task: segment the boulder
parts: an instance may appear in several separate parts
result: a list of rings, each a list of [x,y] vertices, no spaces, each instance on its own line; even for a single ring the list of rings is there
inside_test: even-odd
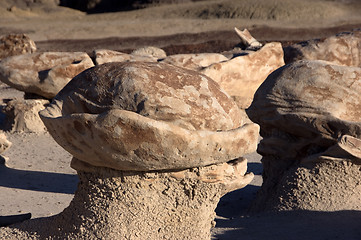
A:
[[[114,62],[133,62],[137,61],[142,62],[157,62],[157,58],[147,55],[146,56],[129,54],[124,53],[116,51],[103,49],[99,49],[94,51],[95,61],[96,65],[100,65],[105,63]]]
[[[199,73],[167,64],[133,62],[135,63],[109,63],[84,72],[73,79],[58,95],[47,109],[40,114],[50,133],[54,136],[55,140],[75,157],[92,165],[124,170],[146,171],[168,169],[182,169],[196,167],[225,162],[240,157],[247,152],[253,152],[258,135],[258,127],[254,124],[244,124],[240,109],[214,81]],[[69,126],[73,126],[75,131],[69,132]],[[95,147],[102,145],[102,149]]]
[[[135,51],[132,51],[131,55],[144,56],[148,56],[153,57],[157,59],[162,59],[166,57],[167,56],[165,51],[162,49],[157,47],[151,46],[145,46],[147,47],[143,47],[133,50]]]
[[[30,39],[27,35],[23,34],[10,34],[0,38],[0,60],[11,56],[23,54],[34,53],[37,49],[34,41]]]
[[[209,66],[200,71],[202,73],[216,81],[236,102],[240,108],[245,109],[251,104],[254,94],[258,88],[271,72],[284,65],[283,52],[281,43],[274,42],[266,44],[258,51],[250,51],[242,55],[221,63],[216,63]]]
[[[78,52],[47,52],[43,53],[37,53],[14,56],[3,59],[0,63],[0,80],[12,87],[27,93],[33,93],[49,99],[53,98],[74,76],[94,65],[91,59],[86,53]]]
[[[10,100],[7,104],[2,110],[7,117],[8,122],[4,125],[8,125],[5,128],[11,132],[24,132],[31,133],[29,132],[38,133],[46,132],[46,128],[39,116],[39,111],[43,110],[49,103],[49,101],[44,99],[29,99],[25,100]]]
[[[171,55],[165,58],[162,62],[189,69],[198,71],[201,70],[206,67],[210,66],[211,64],[223,62],[229,60],[224,55],[216,53],[201,53],[199,54],[181,54]]]
[[[350,32],[344,32],[328,38],[324,39],[316,39],[298,43],[285,48],[284,50],[285,54],[285,60],[286,64],[294,62],[300,60],[321,60],[328,61],[334,64],[349,66],[361,67],[361,29]]]
[[[285,66],[272,73],[260,87],[257,91],[251,106],[247,111],[248,115],[252,121],[260,125],[262,139],[257,150],[263,156],[262,161],[264,169],[262,187],[253,206],[253,211],[302,209],[307,210],[328,211],[361,209],[359,202],[361,198],[361,190],[359,186],[361,157],[360,153],[361,139],[361,98],[361,68],[336,65],[323,61],[300,61]]]

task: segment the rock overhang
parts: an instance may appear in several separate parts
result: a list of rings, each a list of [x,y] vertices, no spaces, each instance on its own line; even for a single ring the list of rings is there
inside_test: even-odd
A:
[[[214,81],[199,73],[162,63],[109,63],[87,70],[73,79],[55,98],[50,106],[39,114],[51,134],[58,143],[78,159],[94,166],[107,167],[119,170],[148,171],[192,168],[227,162],[240,157],[247,153],[255,151],[259,127],[255,124],[244,124],[238,108],[225,92]]]

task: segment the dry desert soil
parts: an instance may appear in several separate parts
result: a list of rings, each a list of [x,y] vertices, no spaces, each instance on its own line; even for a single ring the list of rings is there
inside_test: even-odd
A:
[[[261,42],[280,41],[285,46],[301,41],[316,38],[324,38],[343,31],[347,31],[361,27],[361,0],[236,0],[238,1],[214,0],[156,5],[151,5],[143,9],[130,11],[89,14],[72,9],[48,4],[30,4],[24,7],[15,5],[16,1],[0,0],[0,35],[15,33],[24,33],[34,40],[39,51],[84,51],[90,54],[96,49],[108,49],[128,52],[143,46],[155,46],[163,48],[169,55],[179,53],[219,52],[231,49],[240,42],[232,28],[248,28],[255,38]],[[64,150],[47,134],[5,132],[8,138],[13,143],[12,147],[3,154],[4,163],[0,165],[0,216],[21,214],[30,212],[33,218],[50,216],[61,212],[70,202],[77,185],[78,179],[75,170],[70,168],[71,155]],[[212,239],[273,239],[361,239],[361,212],[352,210],[335,212],[295,211],[249,215],[246,210],[262,183],[262,171],[261,156],[255,152],[247,156],[249,170],[255,174],[255,180],[245,188],[228,194],[222,198],[217,208],[216,226],[212,231]],[[9,99],[23,98],[25,94],[0,83],[0,103]],[[0,115],[0,127],[4,120],[4,115]]]

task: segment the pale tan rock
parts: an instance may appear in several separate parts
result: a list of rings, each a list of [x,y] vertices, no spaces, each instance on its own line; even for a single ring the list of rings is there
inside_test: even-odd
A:
[[[246,174],[247,162],[241,155],[255,150],[259,128],[255,123],[243,124],[241,111],[229,97],[212,79],[193,71],[163,63],[128,62],[103,64],[85,71],[73,79],[40,114],[50,133],[59,144],[74,155],[71,165],[78,173],[80,180],[78,188],[70,205],[61,213],[53,217],[32,220],[19,224],[13,228],[4,228],[0,233],[0,238],[10,238],[16,235],[36,239],[180,239],[210,239],[210,229],[214,225],[215,209],[221,196],[230,191],[244,187],[252,180],[253,174]]]
[[[346,32],[338,34],[322,40],[317,39],[299,43],[290,46],[285,49],[285,60],[286,64],[300,60],[324,60],[339,65],[361,67],[361,29],[350,32]]]
[[[6,135],[2,132],[0,130],[0,154],[1,154],[9,148],[11,147],[12,143],[8,140],[7,139]]]
[[[139,48],[132,51],[131,55],[144,56],[149,56],[158,59],[163,59],[167,57],[167,56],[166,52],[162,49],[157,47],[151,46],[147,46],[145,47]]]
[[[228,58],[221,54],[215,53],[202,53],[198,54],[181,54],[171,55],[165,58],[162,62],[189,69],[198,71],[202,69],[203,68],[210,66],[211,64],[223,62],[228,60]]]
[[[275,42],[266,44],[259,51],[251,51],[245,55],[236,57],[228,61],[214,64],[200,71],[202,73],[216,81],[237,103],[240,108],[246,109],[251,104],[254,94],[258,88],[271,72],[284,65],[282,44]]]
[[[37,53],[20,55],[7,58],[0,62],[0,80],[14,88],[28,93],[32,93],[51,99],[75,76],[86,69],[90,68],[94,65],[91,59],[86,53],[78,52],[46,52],[44,53]]]
[[[94,51],[96,65],[100,65],[105,63],[114,62],[135,62],[137,61],[142,62],[157,62],[157,58],[147,55],[149,56],[147,56],[128,54],[116,51],[103,49],[99,49]]]
[[[70,205],[61,213],[50,218],[33,219],[9,228],[2,228],[0,232],[0,239],[11,239],[14,235],[18,236],[23,234],[32,239],[171,239],[177,240],[192,239],[211,239],[210,230],[214,225],[215,209],[221,196],[237,185],[247,184],[252,179],[252,175],[231,175],[230,172],[246,171],[244,162],[233,162],[228,166],[224,165],[228,163],[189,169],[179,172],[174,171],[160,172],[132,172],[118,171],[107,168],[88,166],[89,172],[78,171],[79,181],[78,188]],[[72,163],[77,162],[85,163],[73,158]],[[216,180],[209,182],[213,175]],[[178,174],[184,176],[180,178],[174,176]]]
[[[302,209],[324,211],[349,210],[360,209],[361,190],[358,186],[361,175],[359,170],[361,161],[360,155],[361,129],[361,68],[335,65],[325,61],[299,61],[279,69],[271,74],[256,92],[253,102],[247,112],[251,120],[257,123],[261,126],[262,139],[257,150],[263,157],[264,175],[262,189],[254,205],[254,210],[289,209]]]
[[[48,108],[40,113],[42,119],[57,142],[77,158],[95,166],[101,166],[121,170],[131,170],[144,171],[166,169],[182,169],[226,162],[254,151],[258,136],[258,126],[254,124],[243,125],[241,111],[231,99],[219,87],[214,81],[196,72],[166,64],[154,63],[114,63],[100,66],[85,72],[77,77],[61,91]],[[73,127],[75,131],[69,132],[69,126]]]
[[[240,38],[242,42],[246,47],[246,48],[251,49],[260,49],[262,46],[262,44],[255,39],[250,33],[247,29],[245,29],[242,31],[235,27],[234,29],[237,34]]]
[[[35,42],[26,35],[24,34],[10,34],[0,38],[0,59],[6,58],[11,56],[25,54],[29,53],[33,53],[37,50]]]
[[[46,128],[44,124],[38,115],[39,111],[43,110],[49,102],[48,100],[34,99],[29,99],[25,100],[13,100],[9,101],[3,110],[7,116],[8,124],[7,122],[8,128],[11,132],[25,132],[29,133],[31,132],[38,133],[47,132]]]

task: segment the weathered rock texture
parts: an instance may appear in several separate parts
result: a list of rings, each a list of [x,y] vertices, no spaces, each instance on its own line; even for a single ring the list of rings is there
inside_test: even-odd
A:
[[[133,62],[137,61],[142,62],[157,62],[157,58],[149,55],[128,54],[116,51],[103,49],[99,49],[94,51],[95,61],[96,65],[100,65],[105,63],[116,62]]]
[[[57,142],[77,158],[95,166],[101,166],[121,170],[131,170],[144,171],[166,169],[182,169],[220,163],[243,156],[245,153],[254,151],[258,133],[258,126],[254,124],[243,125],[240,109],[216,83],[207,77],[196,72],[177,67],[167,64],[134,62],[136,63],[109,63],[84,72],[76,77],[60,92],[51,105],[46,111],[41,112],[42,119]]]
[[[28,93],[32,93],[51,99],[75,76],[86,69],[90,68],[94,65],[91,59],[86,53],[78,52],[71,53],[63,52],[46,52],[44,53],[37,53],[20,55],[7,58],[0,62],[0,80],[14,88]]]
[[[181,54],[171,55],[165,58],[162,62],[171,64],[176,66],[183,67],[189,69],[198,71],[215,63],[223,62],[228,60],[228,58],[221,54],[215,53],[203,53],[199,54]]]
[[[56,97],[53,101],[40,115],[55,140],[73,155],[71,166],[78,171],[80,182],[71,205],[57,216],[29,221],[4,229],[0,233],[0,238],[26,238],[45,239],[49,238],[94,239],[210,239],[210,232],[215,214],[214,211],[221,196],[228,192],[244,187],[252,180],[254,174],[246,174],[248,162],[240,156],[255,150],[259,127],[255,124],[244,125],[240,115],[241,111],[229,97],[212,79],[193,71],[162,63],[109,63],[94,67],[75,77]]]
[[[77,192],[69,206],[60,214],[47,219],[37,219],[14,225],[0,230],[0,239],[12,239],[16,236],[28,239],[46,239],[50,238],[61,239],[177,239],[210,239],[210,229],[214,224],[215,209],[220,197],[227,192],[245,186],[252,179],[252,175],[246,175],[246,179],[242,177],[246,169],[245,160],[240,168],[243,174],[237,176],[232,174],[238,164],[223,164],[191,169],[178,172],[125,172],[112,170],[108,168],[96,168],[89,166],[89,172],[77,171],[80,179]],[[233,185],[228,184],[233,181]]]
[[[37,49],[34,41],[30,39],[27,35],[23,34],[9,34],[11,35],[7,35],[0,38],[0,59],[1,59],[12,56],[17,55],[29,53],[34,53]]]
[[[285,60],[286,64],[300,60],[323,60],[331,62],[335,64],[347,66],[352,66],[361,67],[361,28],[352,32],[347,32],[341,33],[336,35],[322,40],[318,39],[308,41],[295,44],[285,48]]]
[[[5,124],[5,129],[12,132],[32,132],[37,133],[46,132],[47,130],[44,124],[40,118],[38,113],[45,108],[49,101],[44,99],[39,99],[35,100],[26,99],[28,100],[12,100],[8,102],[6,106],[1,110],[5,113],[7,117],[7,121]]]
[[[216,81],[236,102],[240,108],[246,109],[251,104],[254,94],[258,88],[271,72],[284,65],[283,54],[281,43],[269,43],[264,46],[258,51],[251,51],[242,56],[236,57],[228,61],[214,64],[200,71],[202,73]]]
[[[264,169],[263,178],[264,182],[252,210],[257,211],[265,210],[298,209],[329,211],[351,209],[361,209],[360,161],[361,137],[361,125],[360,121],[361,111],[361,68],[335,65],[322,61],[300,61],[281,68],[271,74],[256,92],[253,102],[247,112],[251,120],[260,125],[262,139],[258,147],[258,152],[263,156],[262,161]]]
[[[131,54],[133,55],[144,56],[148,56],[153,57],[157,59],[162,59],[166,57],[167,56],[166,52],[162,49],[157,47],[151,46],[148,46],[140,48],[134,50]]]

